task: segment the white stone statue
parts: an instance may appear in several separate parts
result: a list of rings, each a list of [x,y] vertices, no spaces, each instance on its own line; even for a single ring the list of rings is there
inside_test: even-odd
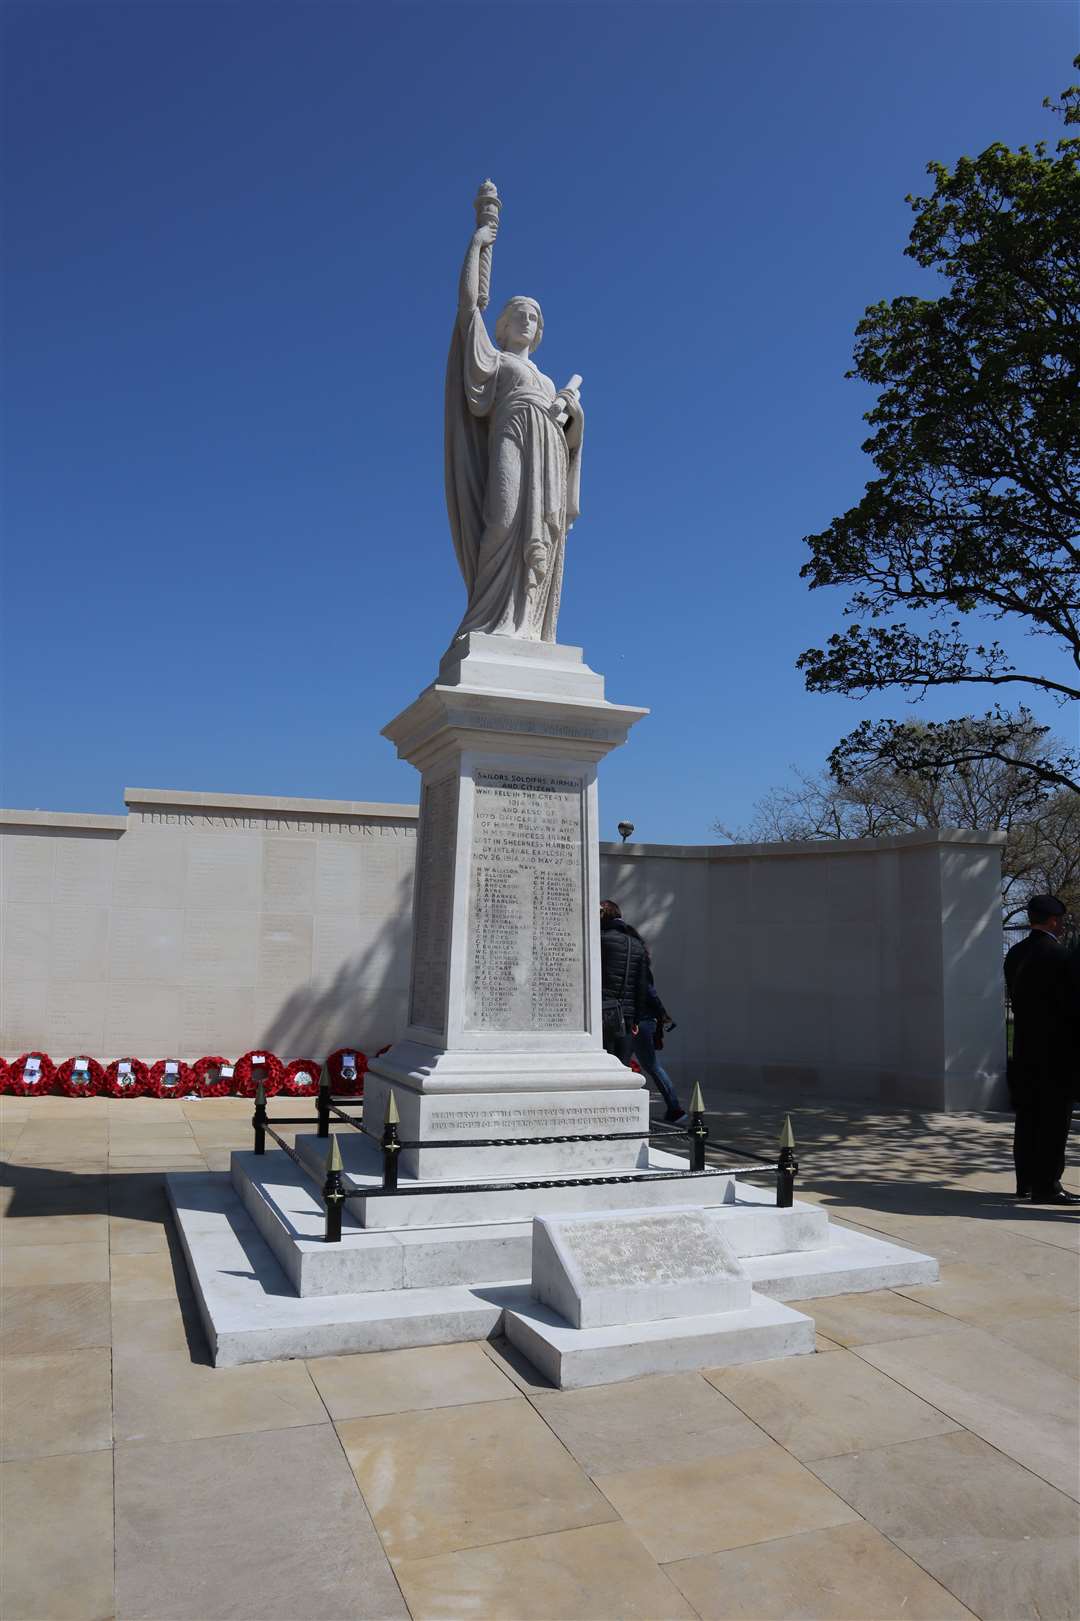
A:
[[[494,184],[485,180],[475,201],[478,225],[469,244],[461,275],[458,314],[448,358],[445,415],[445,475],[448,512],[455,548],[468,593],[468,603],[455,639],[475,631],[536,641],[555,642],[567,534],[579,511],[580,462],[584,420],[579,395],[580,375],[558,390],[530,359],[543,334],[543,314],[534,298],[510,298],[495,323],[496,348],[491,342],[481,314],[488,301],[491,256],[501,206]]]

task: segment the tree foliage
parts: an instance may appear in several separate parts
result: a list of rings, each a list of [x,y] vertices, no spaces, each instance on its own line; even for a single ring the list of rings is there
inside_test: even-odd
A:
[[[812,556],[801,571],[812,587],[847,587],[849,627],[799,658],[809,690],[863,696],[895,687],[922,696],[929,688],[958,685],[1045,690],[1066,702],[1080,697],[1080,136],[1064,135],[1053,149],[992,145],[978,157],[928,165],[934,184],[930,196],[908,198],[915,217],[905,254],[949,284],[939,298],[899,297],[869,307],[857,328],[852,375],[879,390],[864,448],[878,471],[857,504],[808,541]],[[1080,783],[1076,758],[1028,750],[1022,769],[1052,792]],[[988,758],[998,758],[1013,737],[1030,741],[1030,716],[996,708],[981,727]],[[866,761],[871,744],[888,766],[901,765],[905,739],[893,740],[889,722],[862,728],[840,747]],[[1032,635],[1030,658],[1018,667],[993,637],[970,632],[975,619],[1009,621]],[[923,739],[923,751],[944,767],[956,738],[947,723]],[[1038,657],[1039,638],[1048,638],[1078,673],[1064,676]],[[1055,109],[1068,125],[1080,123],[1080,87],[1071,87]],[[968,753],[979,741],[966,719],[958,736]]]

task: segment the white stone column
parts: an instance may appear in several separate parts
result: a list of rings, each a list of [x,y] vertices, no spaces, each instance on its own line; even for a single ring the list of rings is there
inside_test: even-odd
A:
[[[392,1083],[401,1116],[401,1139],[445,1141],[646,1130],[649,1104],[640,1079],[603,1050],[600,1003],[597,764],[647,711],[606,702],[602,678],[583,665],[581,649],[473,633],[454,646],[442,661],[437,681],[383,730],[423,776],[414,901],[409,1023],[404,1037],[367,1072],[364,1124],[381,1131]],[[402,1174],[445,1180],[632,1167],[644,1158],[639,1141],[491,1149],[427,1149],[402,1153]]]

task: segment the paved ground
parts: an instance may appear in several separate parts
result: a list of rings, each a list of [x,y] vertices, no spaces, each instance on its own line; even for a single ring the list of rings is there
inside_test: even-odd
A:
[[[578,1392],[553,1392],[499,1346],[469,1345],[218,1370],[210,1368],[161,1195],[163,1168],[225,1168],[231,1146],[249,1144],[246,1103],[0,1099],[0,1146],[9,1165],[2,1258],[4,1621],[84,1617],[351,1621],[351,1617],[589,1618],[746,1617],[917,1621],[974,1614],[988,1621],[1062,1621],[1080,1615],[1077,1578],[1078,1222],[1068,1213],[1019,1208],[1009,1198],[1008,1120],[810,1108],[793,1116],[803,1165],[799,1194],[825,1202],[839,1219],[939,1255],[941,1284],[812,1303],[821,1355]],[[770,1145],[779,1121],[737,1100],[711,1122],[716,1137]]]

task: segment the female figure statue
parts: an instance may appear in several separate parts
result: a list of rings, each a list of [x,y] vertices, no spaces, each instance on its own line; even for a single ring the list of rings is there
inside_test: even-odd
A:
[[[498,198],[488,181],[476,201],[479,224],[469,244],[461,274],[458,315],[448,359],[445,418],[446,496],[455,549],[468,592],[468,604],[455,639],[473,631],[547,642],[555,642],[567,532],[578,515],[583,414],[578,393],[580,376],[559,391],[530,359],[543,334],[543,316],[537,301],[526,297],[510,298],[495,324],[496,347],[492,345],[483,320],[492,245],[498,231]]]

